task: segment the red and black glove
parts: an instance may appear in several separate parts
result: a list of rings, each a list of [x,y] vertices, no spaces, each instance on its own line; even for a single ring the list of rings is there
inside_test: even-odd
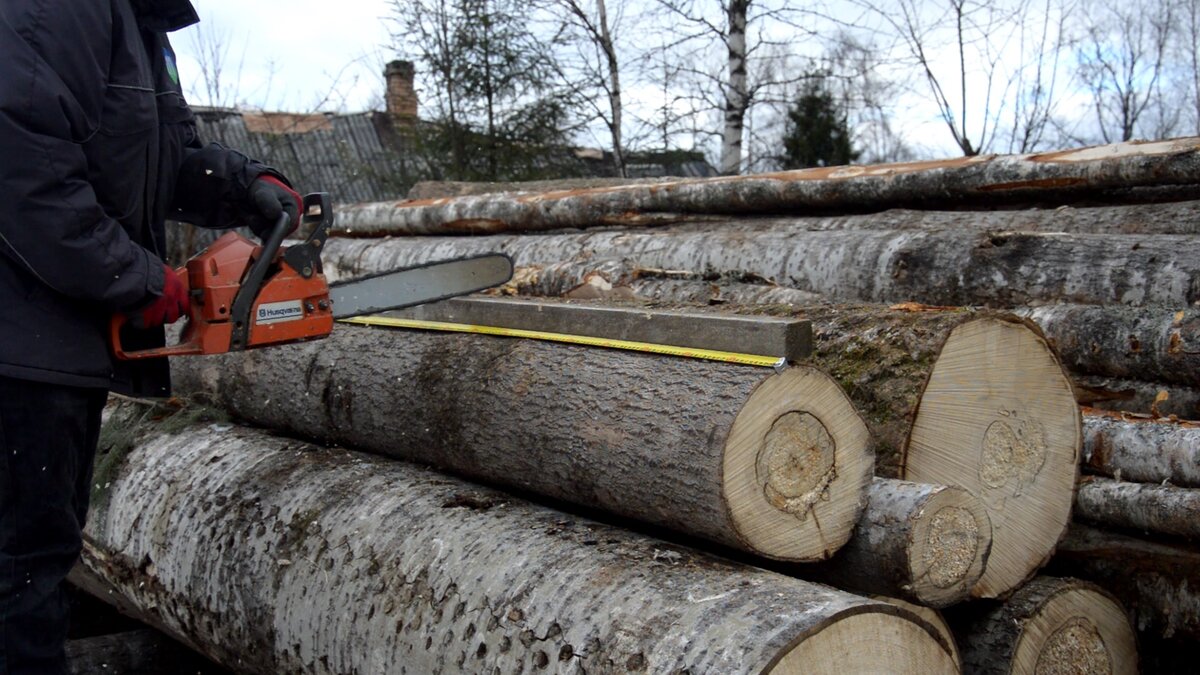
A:
[[[277,177],[267,174],[262,174],[252,182],[247,193],[247,198],[257,216],[250,226],[256,235],[265,240],[282,213],[286,211],[290,219],[290,232],[295,230],[299,222],[299,217],[302,207],[302,198],[298,193]]]
[[[161,295],[152,303],[139,311],[133,313],[131,317],[134,325],[139,328],[150,328],[172,323],[190,312],[190,299],[185,285],[176,272],[164,263],[164,287]]]

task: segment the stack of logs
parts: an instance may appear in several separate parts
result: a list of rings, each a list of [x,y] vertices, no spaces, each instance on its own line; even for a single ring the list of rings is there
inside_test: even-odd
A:
[[[439,197],[436,185],[419,186],[427,199],[343,208],[324,254],[326,275],[336,279],[482,251],[507,251],[519,268],[505,294],[554,302],[796,317],[812,322],[812,356],[781,370],[513,339],[342,326],[325,341],[173,364],[177,390],[206,405],[114,404],[109,410],[85,555],[74,581],[234,669],[247,672],[747,672],[1137,672],[1172,667],[1172,653],[1199,637],[1200,427],[1180,420],[1200,416],[1200,201],[1200,138],[1038,155],[833,169],[599,188]]]

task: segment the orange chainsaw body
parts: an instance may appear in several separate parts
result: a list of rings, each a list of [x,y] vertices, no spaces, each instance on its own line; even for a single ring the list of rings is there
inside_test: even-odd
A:
[[[305,256],[287,254],[289,247],[280,247],[284,232],[261,246],[234,232],[228,232],[176,271],[189,291],[191,309],[179,344],[128,352],[121,347],[120,331],[128,319],[122,314],[115,315],[110,327],[113,351],[120,360],[202,354],[216,354],[278,344],[324,338],[332,332],[334,321],[328,283],[320,268],[319,249],[324,241],[324,225],[322,221],[316,245],[313,237],[296,248],[311,247],[313,252]],[[258,264],[265,251],[274,248],[269,264]]]

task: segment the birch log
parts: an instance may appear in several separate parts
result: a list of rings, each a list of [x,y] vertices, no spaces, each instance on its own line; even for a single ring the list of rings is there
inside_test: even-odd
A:
[[[836,586],[874,594],[900,596],[930,607],[945,607],[967,599],[983,573],[991,544],[990,520],[982,503],[964,490],[945,486],[921,484],[898,480],[876,479],[867,490],[867,505],[850,541],[828,562],[796,572],[829,582]]]
[[[772,673],[870,671],[953,672],[953,661],[934,636],[901,610],[828,588],[726,561],[541,507],[407,464],[336,449],[325,449],[245,428],[196,423],[172,435],[143,420],[138,437],[118,462],[106,495],[89,520],[83,562],[71,575],[75,583],[157,625],[236,671],[248,673],[671,672]]]
[[[174,360],[177,389],[207,393],[246,419],[269,427],[395,457],[425,462],[473,477],[634,518],[776,559],[798,561],[825,560],[846,542],[857,520],[873,464],[866,427],[836,382],[811,366],[776,373],[764,368],[525,340],[340,326],[328,340],[215,358]]]
[[[986,674],[1060,673],[1117,674],[1135,675],[1139,670],[1134,632],[1120,604],[1107,592],[1088,582],[1066,578],[1039,577],[1023,587],[1007,601],[988,608],[966,608],[973,616],[950,617],[951,624],[958,634],[964,672]]]
[[[1168,417],[1173,415],[1185,420],[1200,420],[1200,388],[1143,381],[1074,374],[1072,379],[1075,386],[1077,399],[1081,405],[1111,412],[1127,412],[1144,415]]]
[[[891,208],[862,213],[859,204],[842,205],[843,213],[823,213],[814,215],[754,216],[773,227],[794,230],[862,230],[959,229],[1106,234],[1200,234],[1200,202],[1195,201],[1195,192],[1184,190],[1174,193],[1141,196],[1128,190],[1112,197],[1122,203],[1109,205],[1083,204],[1053,204],[1043,208],[1006,208],[1003,202],[989,203],[983,198],[969,205],[970,210],[942,210]],[[588,181],[536,181],[520,183],[417,183],[407,196],[410,201],[502,193],[543,193],[591,187],[615,187],[637,181],[633,179],[607,179],[606,184],[586,185]],[[731,222],[731,215],[687,214],[656,214],[658,224],[667,224],[667,217],[674,216],[676,222]],[[606,224],[645,225],[647,214],[625,214],[606,216]],[[933,202],[933,195],[924,195],[926,202]],[[1158,200],[1141,204],[1144,199]],[[673,181],[654,179],[659,183]]]
[[[612,215],[656,213],[784,213],[836,209],[879,210],[900,206],[962,206],[982,201],[988,204],[1038,203],[1058,205],[1067,200],[1101,200],[1112,190],[1143,186],[1194,185],[1200,172],[1200,140],[1192,138],[1150,143],[1126,143],[1035,155],[991,156],[884,165],[830,167],[764,174],[528,194],[508,194],[403,202],[382,202],[343,209],[338,226],[343,233],[361,236],[495,232],[505,230],[540,230],[588,227],[603,223]]]
[[[1063,362],[1070,370],[1081,374],[1138,379],[1192,386],[1200,381],[1200,311],[1159,307],[1142,308],[1086,305],[1048,305],[1040,307],[1019,309],[1015,312],[1036,322],[1055,346]]]
[[[396,238],[372,240],[330,239],[322,255],[334,276],[348,276],[493,250],[507,252],[520,267],[599,258],[625,258],[638,267],[697,272],[711,278],[760,279],[838,300],[1011,307],[1055,301],[1089,304],[1162,305],[1182,308],[1200,300],[1200,237],[1180,235],[1106,235],[936,230],[926,231],[844,231],[788,232],[748,227],[662,228],[650,231],[601,231],[567,234]]]
[[[1151,541],[1076,523],[1071,526],[1048,569],[1051,573],[1075,576],[1095,582],[1115,594],[1131,613],[1140,633],[1147,636],[1181,640],[1194,652],[1195,641],[1200,639],[1200,550],[1194,546]]]
[[[1087,476],[1082,479],[1076,495],[1075,516],[1080,519],[1109,527],[1129,529],[1154,534],[1200,540],[1200,489],[1178,487],[1167,485],[1122,481],[1096,476]]]
[[[1086,410],[1083,419],[1084,438],[1083,465],[1085,470],[1120,480],[1151,483],[1166,483],[1189,488],[1200,488],[1200,423],[1148,418],[1117,414],[1096,410]]]

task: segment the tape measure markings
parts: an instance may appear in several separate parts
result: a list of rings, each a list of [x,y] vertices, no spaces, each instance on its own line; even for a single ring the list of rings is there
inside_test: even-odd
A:
[[[607,338],[466,324],[408,319],[374,315],[341,319],[341,322],[361,325],[478,334],[529,339],[635,351],[690,358],[718,361],[780,369],[786,364],[786,358],[639,342]]]

